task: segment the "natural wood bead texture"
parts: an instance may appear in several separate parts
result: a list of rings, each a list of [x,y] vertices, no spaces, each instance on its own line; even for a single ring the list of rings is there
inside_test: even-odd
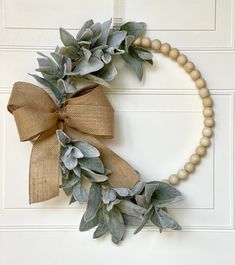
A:
[[[213,105],[213,101],[210,96],[209,90],[206,86],[206,81],[202,76],[200,71],[196,68],[194,64],[188,60],[187,56],[183,54],[176,48],[172,48],[169,43],[161,43],[159,39],[152,40],[149,38],[146,37],[142,38],[137,38],[133,44],[137,46],[141,46],[144,48],[151,48],[155,52],[161,53],[166,56],[175,61],[184,69],[186,73],[190,75],[191,79],[194,81],[200,97],[202,99],[204,122],[204,127],[202,131],[202,137],[199,142],[199,146],[195,149],[195,153],[190,156],[189,161],[186,162],[182,169],[180,169],[176,174],[172,174],[167,180],[163,180],[173,185],[177,185],[188,178],[189,174],[194,172],[196,167],[200,162],[202,157],[206,155],[207,149],[210,146],[211,142],[210,138],[213,136],[213,132],[212,128],[214,125],[214,121],[213,114],[214,116]]]

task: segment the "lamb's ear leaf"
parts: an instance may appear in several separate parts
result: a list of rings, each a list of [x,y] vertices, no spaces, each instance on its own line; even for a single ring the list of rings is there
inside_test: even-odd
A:
[[[77,201],[82,204],[87,202],[88,198],[87,192],[86,191],[82,186],[80,183],[77,183],[73,188],[73,196],[75,199]]]
[[[145,31],[146,27],[146,23],[142,22],[128,22],[124,24],[123,24],[120,29],[123,30],[127,31],[128,35],[132,35],[136,37],[140,36]]]
[[[141,81],[143,77],[143,69],[142,62],[136,58],[130,55],[131,54],[123,53],[125,54],[121,54],[122,59],[134,70],[137,75],[139,80]]]
[[[64,147],[68,144],[70,143],[70,139],[68,135],[67,135],[60,129],[59,128],[56,132],[58,140],[59,140],[60,144]]]
[[[83,158],[79,159],[79,161],[78,162],[81,167],[87,168],[98,173],[102,174],[106,173],[105,172],[104,166],[100,158],[99,157],[96,157],[92,158]]]
[[[93,183],[90,188],[88,200],[86,211],[84,215],[84,218],[86,222],[88,222],[92,220],[96,215],[98,210],[99,210],[101,203],[102,198],[101,189],[100,185]]]
[[[97,213],[94,218],[89,221],[86,221],[85,218],[85,212],[81,220],[79,228],[80,231],[85,231],[89,230],[94,227],[101,223],[102,221],[103,223],[103,216],[102,209],[99,209]]]
[[[143,228],[148,221],[151,217],[154,211],[154,209],[152,205],[151,205],[144,214],[141,225],[138,227],[137,228],[134,233],[135,234],[139,233]]]
[[[181,226],[165,211],[162,209],[158,209],[158,211],[155,211],[155,213],[158,219],[157,224],[159,223],[159,227],[160,229],[167,228],[174,230],[181,230]],[[152,218],[151,221],[153,221]]]
[[[112,242],[116,244],[117,244],[123,239],[124,233],[124,229],[125,227],[123,218],[121,213],[115,206],[108,212],[107,210],[104,214],[105,221],[108,227],[108,229],[112,236]]]
[[[62,43],[66,46],[76,46],[77,44],[77,42],[75,38],[67,31],[63,28],[60,28],[60,36]]]
[[[93,235],[93,237],[94,239],[99,238],[106,234],[108,231],[108,227],[106,223],[104,222],[102,223],[100,223],[96,229]]]
[[[118,209],[123,213],[127,215],[133,216],[136,217],[141,217],[146,211],[146,209],[133,203],[130,201],[125,200],[121,200],[121,201],[117,206]]]

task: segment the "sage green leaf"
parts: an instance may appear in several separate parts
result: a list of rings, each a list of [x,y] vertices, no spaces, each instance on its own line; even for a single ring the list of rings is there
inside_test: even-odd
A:
[[[103,86],[109,88],[111,88],[110,84],[108,83],[104,80],[103,79],[91,74],[86,74],[88,75],[84,75],[83,78],[88,80],[92,82],[93,83],[95,83]]]
[[[103,216],[102,209],[99,209],[97,213],[93,219],[89,221],[86,221],[85,218],[85,213],[83,216],[80,223],[79,230],[82,231],[87,231],[96,226],[102,222],[103,222]]]
[[[92,220],[95,216],[97,212],[98,211],[101,204],[102,195],[101,194],[101,188],[98,184],[94,183],[93,183],[90,188],[88,202],[87,204],[87,208],[84,217],[85,221],[88,222]]]
[[[60,99],[61,95],[58,89],[50,82],[45,79],[34,74],[28,74],[31,76],[37,80],[35,81],[37,81],[44,86],[50,89],[53,94],[54,94],[57,99]]]
[[[128,215],[136,217],[139,217],[143,215],[146,211],[146,209],[133,203],[130,201],[125,200],[121,200],[121,201],[117,206],[120,211],[125,214]]]
[[[68,196],[70,196],[72,193],[72,188],[63,188],[64,193]]]
[[[81,170],[80,166],[78,166],[74,168],[73,171],[76,176],[81,177]]]
[[[151,52],[142,48],[135,48],[135,51],[140,58],[145,61],[149,61],[153,59],[153,56]]]
[[[38,63],[39,67],[46,67],[51,68],[51,67],[53,68],[58,66],[56,64],[53,60],[52,62],[49,60],[45,58],[37,58]]]
[[[60,54],[64,55],[66,57],[73,59],[77,59],[78,57],[78,48],[73,46],[68,46],[66,47],[61,47],[60,50]]]
[[[77,45],[77,41],[75,39],[69,32],[62,28],[60,28],[60,36],[62,43],[66,46],[75,46]]]
[[[98,76],[106,81],[108,81],[108,82],[112,80],[116,77],[117,74],[117,70],[115,66],[111,63],[110,63],[106,65],[98,72],[97,73]]]
[[[107,44],[111,47],[118,48],[119,48],[120,45],[124,40],[127,34],[127,32],[125,31],[116,31],[112,33],[108,36]]]
[[[121,212],[115,207],[114,206],[112,210],[108,212],[106,211],[104,214],[105,221],[112,236],[112,242],[116,244],[117,244],[123,239],[124,233],[124,221]]]
[[[87,28],[83,33],[81,36],[80,41],[79,39],[79,43],[83,42],[83,41],[91,43],[90,42],[93,36],[93,33],[91,29]]]
[[[95,43],[100,36],[101,34],[101,25],[100,23],[96,23],[94,24],[90,27],[91,31],[92,29],[93,35],[91,42],[92,45]]]
[[[159,221],[159,228],[168,228],[174,230],[181,230],[181,226],[167,213],[162,209],[157,210],[159,211],[155,211],[156,214],[159,220],[158,223]]]
[[[134,70],[137,75],[139,80],[141,81],[143,77],[143,67],[141,62],[137,59],[129,54],[125,53],[123,54],[121,54],[121,56],[126,63]]]
[[[145,183],[140,181],[139,182],[138,181],[132,189],[131,189],[133,193],[133,195],[139,195],[143,190],[145,186]]]
[[[91,27],[94,23],[92,19],[91,19],[87,21],[86,21],[78,33],[76,37],[76,38],[78,42],[86,29]]]
[[[151,205],[144,214],[141,225],[134,231],[134,234],[136,234],[140,232],[151,217],[154,211],[154,209],[152,205]]]
[[[109,204],[110,202],[115,200],[116,198],[116,193],[113,189],[109,188],[108,189],[103,191],[102,195],[102,199],[104,204]]]
[[[112,21],[112,19],[111,19],[107,21],[105,21],[105,22],[101,24],[101,34],[100,36],[95,43],[96,46],[102,45],[107,43],[108,36],[109,34],[110,28]]]
[[[55,62],[52,60],[53,59],[48,56],[40,52],[37,52],[37,54],[45,58],[48,62],[49,64],[50,62],[50,64],[55,66]]]
[[[72,195],[69,202],[69,205],[77,201],[74,197],[73,195]]]
[[[73,196],[78,202],[82,204],[87,202],[88,198],[87,192],[86,191],[82,186],[80,183],[77,183],[73,188]]]
[[[131,35],[128,35],[125,39],[125,50],[128,54],[129,51],[129,48],[135,39],[135,37]]]
[[[105,173],[105,170],[102,162],[100,158],[99,157],[96,157],[92,158],[83,158],[79,159],[78,163],[79,163],[81,167],[87,168],[98,173],[103,174]]]
[[[106,181],[109,178],[106,175],[98,174],[94,172],[93,171],[83,167],[81,167],[82,171],[82,172],[87,179],[92,182],[97,182],[97,183]]]
[[[58,140],[63,147],[64,147],[68,144],[70,143],[70,139],[68,135],[66,135],[61,129],[57,129],[59,130],[56,130],[56,133]]]
[[[123,218],[124,222],[125,225],[128,226],[139,226],[141,224],[142,220],[142,218],[140,217],[135,217],[128,215],[122,213]]]
[[[104,63],[99,59],[93,56],[88,60],[89,61],[83,60],[75,67],[74,71],[68,74],[69,75],[78,75],[82,76],[90,73],[95,72],[101,69],[104,65]]]
[[[60,165],[61,171],[63,178],[65,178],[65,180],[68,176],[69,170],[65,167],[63,163],[61,161]]]
[[[82,141],[76,141],[74,142],[74,146],[75,146],[83,153],[84,157],[91,158],[97,157],[100,156],[100,152],[93,146],[86,142]]]
[[[159,228],[160,234],[162,232],[163,228],[160,221],[159,216],[159,214],[158,214],[154,211],[150,219],[153,224]]]
[[[65,152],[63,153],[61,153],[61,159],[67,169],[72,170],[78,165],[78,161],[77,159],[72,152],[74,148],[73,146],[69,145],[67,145],[65,149]],[[81,157],[84,155],[80,152],[80,157]],[[78,151],[79,153],[79,150],[76,148]]]
[[[107,233],[108,231],[108,227],[106,223],[104,222],[103,222],[99,224],[95,231],[93,235],[93,238],[96,239],[101,237]]]
[[[145,199],[145,195],[141,195],[137,194],[135,197],[135,198],[137,205],[142,206],[140,207],[144,207],[148,204],[147,203]]]
[[[60,88],[60,91],[63,91],[69,94],[75,93],[77,89],[73,85],[69,84],[66,80],[60,79],[57,82],[57,87]]]
[[[102,61],[106,64],[110,63],[112,59],[112,58],[111,54],[106,52],[106,53],[103,54],[101,58],[102,58]]]
[[[127,31],[128,36],[129,35],[132,35],[136,37],[138,37],[145,31],[146,27],[146,23],[142,22],[128,22],[124,24],[123,24],[120,29],[123,30]]]
[[[158,186],[160,184],[156,183],[146,183],[145,186],[145,199],[147,203],[149,203],[154,192]]]
[[[122,196],[120,197],[125,197],[129,195],[130,190],[127,188],[114,188],[114,189],[118,195]]]
[[[164,182],[158,181],[154,181],[149,183],[157,183],[158,185],[158,186],[154,193],[152,197],[154,205],[157,207],[163,207],[168,206],[168,205],[179,201],[182,200],[183,196],[182,195],[176,188],[169,184]]]
[[[62,63],[63,56],[57,52],[54,52],[50,53],[53,59],[54,59],[57,64],[57,66],[60,66]]]
[[[80,181],[80,177],[79,179],[75,174],[71,173],[70,172],[68,179],[66,179],[62,178],[62,187],[66,189],[71,188],[75,185]]]
[[[107,205],[106,206],[107,211],[111,211],[113,209],[114,205],[116,205],[120,203],[120,200],[118,199],[114,199],[116,200],[112,201]]]
[[[58,73],[58,68],[54,67],[42,67],[35,69],[35,71],[40,72],[44,74],[57,77],[59,76]]]
[[[91,52],[91,51],[83,47],[82,48],[85,60],[88,61],[90,58],[92,53]]]

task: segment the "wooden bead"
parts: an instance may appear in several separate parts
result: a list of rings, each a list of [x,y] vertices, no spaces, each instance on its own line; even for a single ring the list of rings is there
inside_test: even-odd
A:
[[[180,181],[180,180],[176,174],[172,175],[169,177],[169,183],[173,185],[177,185]]]
[[[184,169],[182,169],[178,171],[177,174],[179,179],[183,180],[187,179],[188,175],[188,172]]]
[[[194,64],[191,62],[187,62],[184,66],[184,68],[187,73],[191,73],[194,69]]]
[[[187,172],[192,173],[195,169],[195,165],[193,163],[189,162],[187,162],[184,166],[184,168]]]
[[[208,96],[209,96],[209,92],[208,88],[204,88],[206,87],[202,88],[199,90],[199,95],[202,97],[200,98],[204,98]],[[198,80],[200,80],[199,78]]]
[[[201,74],[199,70],[195,69],[190,73],[192,79],[195,81],[200,78]]]
[[[139,37],[132,43],[136,46],[140,46],[141,44],[141,40],[143,39]]]
[[[179,50],[175,48],[172,48],[169,54],[169,57],[174,60],[178,60],[177,59],[180,54]]]
[[[144,37],[141,41],[141,45],[145,48],[150,48],[151,46],[151,39],[147,37]]]
[[[199,89],[205,87],[206,85],[206,83],[204,79],[202,78],[198,78],[200,79],[197,79],[195,83],[198,89],[199,87]]]
[[[161,47],[161,43],[158,39],[154,39],[156,40],[153,40],[151,44],[151,48],[155,51],[159,51]]]
[[[205,97],[207,98],[203,98],[202,102],[204,107],[212,107],[213,103],[212,99],[209,97]]]
[[[214,119],[212,118],[205,118],[204,121],[204,125],[207,127],[213,127],[214,125]]]
[[[171,48],[170,44],[166,43],[164,43],[163,45],[162,43],[160,50],[164,55],[168,55],[171,49]]]
[[[204,129],[203,127],[202,134],[203,136],[207,137],[211,137],[213,134],[213,130],[211,128],[205,127]]]
[[[200,156],[201,157],[205,155],[206,153],[206,148],[203,146],[198,146],[196,149],[196,154]]]
[[[205,109],[204,107],[203,114],[205,117],[212,117],[213,115],[213,109],[210,107],[206,107]]]
[[[201,138],[200,143],[202,146],[207,147],[210,145],[210,139],[209,138],[204,136],[204,137]]]
[[[187,57],[183,54],[182,54],[178,56],[177,61],[179,65],[184,66],[187,62],[188,61]]]
[[[199,155],[198,154],[194,154],[190,156],[190,162],[194,164],[195,165],[197,165],[200,161],[201,159]]]

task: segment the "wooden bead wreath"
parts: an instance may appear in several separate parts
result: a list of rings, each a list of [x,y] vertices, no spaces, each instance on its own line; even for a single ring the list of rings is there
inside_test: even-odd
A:
[[[177,62],[180,66],[184,68],[185,72],[189,74],[194,82],[197,88],[198,88],[198,92],[202,100],[203,107],[204,123],[204,127],[202,131],[202,137],[200,140],[200,145],[196,148],[195,153],[190,156],[189,161],[185,163],[184,168],[179,170],[176,174],[172,174],[168,179],[169,183],[173,185],[178,185],[182,180],[186,180],[189,174],[194,173],[196,165],[198,165],[204,155],[205,156],[208,147],[210,146],[213,133],[212,127],[214,126],[214,121],[213,117],[214,113],[213,108],[213,102],[210,96],[209,90],[207,88],[205,79],[202,76],[199,70],[195,68],[194,64],[188,60],[187,56],[183,54],[176,48],[172,48],[170,44],[166,43],[162,44],[160,40],[157,39],[153,40],[147,37],[141,38],[140,37],[135,40],[134,45],[139,46],[150,49],[150,48],[155,52],[159,52]]]
[[[88,19],[77,34],[76,38],[63,28],[60,29],[60,37],[64,47],[57,47],[49,56],[41,53],[38,59],[39,68],[35,71],[40,72],[42,76],[31,74],[44,88],[39,87],[29,83],[21,82],[15,82],[8,105],[8,110],[14,115],[21,142],[34,140],[30,162],[29,185],[29,203],[41,202],[58,196],[60,187],[71,197],[70,202],[87,203],[86,210],[80,222],[79,231],[86,231],[96,227],[92,238],[98,238],[108,233],[112,235],[112,241],[117,244],[124,239],[125,226],[133,225],[137,227],[134,233],[138,233],[149,221],[160,229],[160,233],[164,229],[180,230],[181,226],[168,214],[166,207],[182,199],[182,194],[172,185],[176,185],[182,180],[186,180],[189,174],[193,172],[210,145],[210,139],[213,134],[212,128],[214,125],[212,101],[205,81],[192,62],[176,48],[171,48],[170,44],[141,37],[145,30],[146,24],[142,22],[128,22],[115,29],[111,28],[112,19],[101,24]],[[108,82],[114,79],[118,72],[112,61],[114,55],[120,56],[137,75],[140,81],[143,76],[143,63],[153,64],[151,49],[155,52],[160,52],[176,61],[194,80],[203,104],[204,126],[199,145],[184,167],[164,181],[154,181],[146,182],[140,181],[140,175],[128,163],[103,144],[96,136],[113,137],[113,108],[107,99],[101,86],[111,87]],[[84,181],[88,182],[88,187],[84,185]]]

